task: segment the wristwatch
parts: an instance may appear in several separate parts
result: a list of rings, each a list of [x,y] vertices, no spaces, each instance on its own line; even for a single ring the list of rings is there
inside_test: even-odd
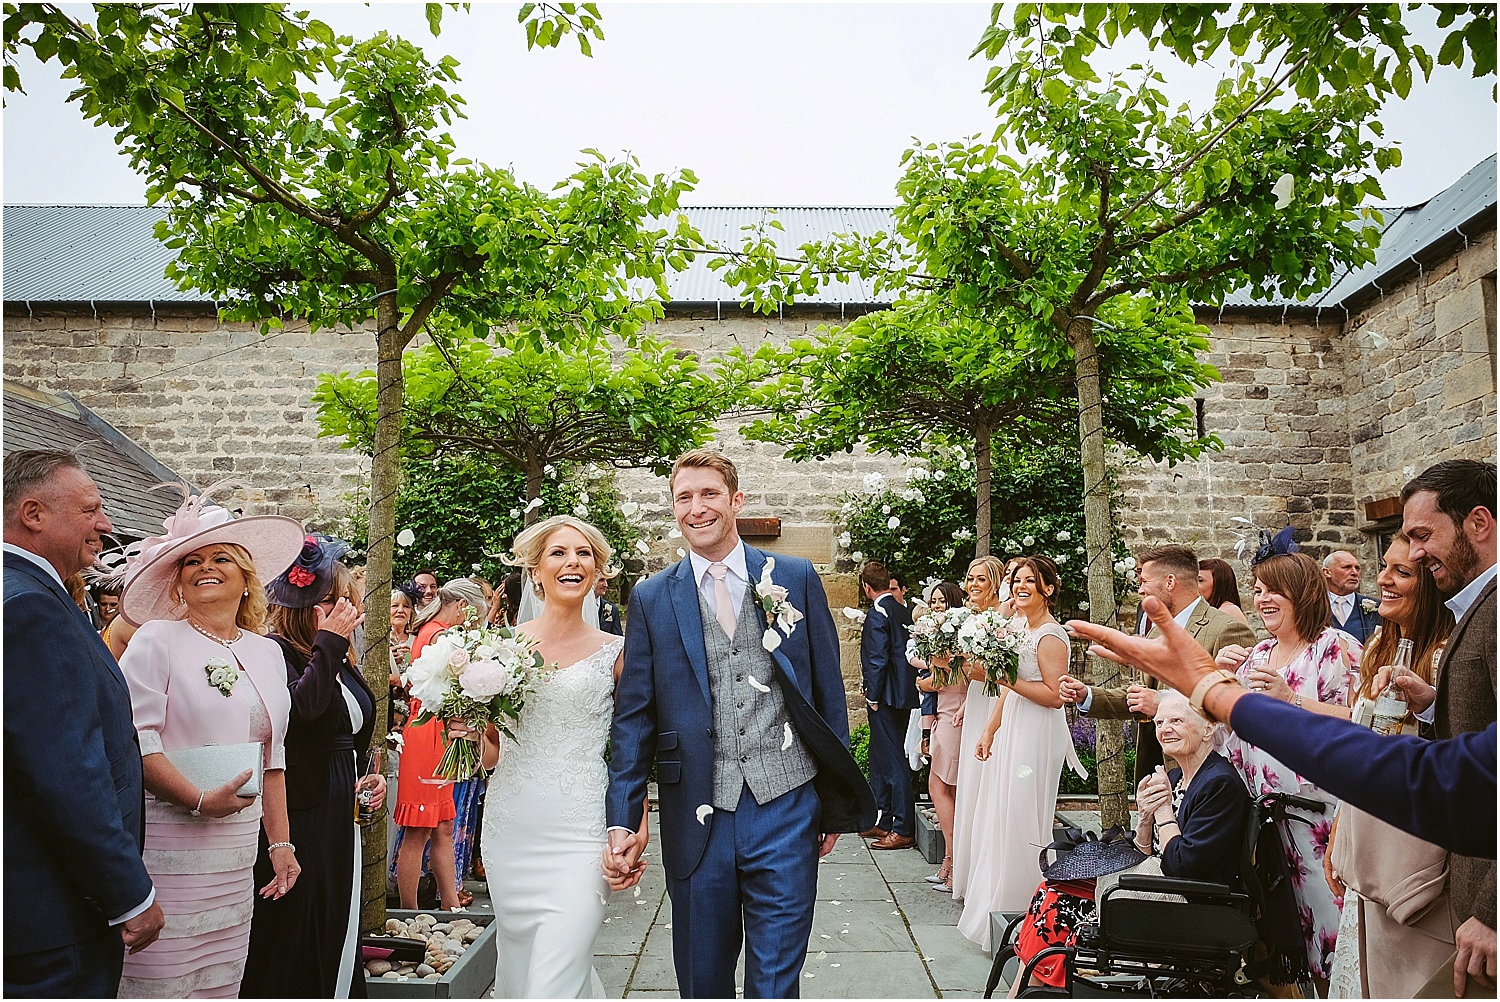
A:
[[[1194,688],[1189,700],[1190,706],[1196,714],[1208,720],[1215,719],[1204,709],[1203,702],[1204,698],[1210,689],[1222,683],[1239,683],[1236,675],[1223,668],[1217,668],[1202,676]]]

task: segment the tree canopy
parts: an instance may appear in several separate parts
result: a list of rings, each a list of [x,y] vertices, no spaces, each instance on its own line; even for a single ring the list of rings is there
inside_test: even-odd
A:
[[[604,341],[575,339],[540,345],[523,333],[495,334],[492,341],[467,338],[406,352],[403,361],[406,400],[401,448],[410,457],[479,457],[508,466],[523,475],[526,502],[538,498],[547,471],[586,464],[647,468],[665,475],[675,456],[708,440],[712,424],[734,395],[730,387],[700,367],[696,358],[657,338],[637,337],[629,351],[613,352]],[[377,378],[375,372],[321,374],[314,397],[322,434],[345,437],[349,444],[368,453],[374,446]]]

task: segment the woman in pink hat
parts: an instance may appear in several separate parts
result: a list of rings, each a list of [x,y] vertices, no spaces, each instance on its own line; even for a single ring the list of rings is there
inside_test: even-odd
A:
[[[146,540],[128,571],[120,608],[123,619],[138,627],[120,663],[130,689],[143,763],[146,828],[144,859],[167,922],[160,940],[125,960],[120,997],[236,997],[245,968],[254,893],[279,898],[292,888],[300,870],[288,835],[283,746],[291,705],[281,647],[261,634],[267,604],[260,577],[280,574],[302,549],[303,529],[295,520],[276,515],[235,518],[206,498],[215,490],[243,484],[223,482],[188,500],[166,523],[166,535]],[[173,763],[171,755],[207,746],[258,745],[263,797],[240,796],[237,792],[254,774],[249,769],[216,785],[193,783]],[[271,845],[274,878],[256,889],[251,871],[262,826]]]

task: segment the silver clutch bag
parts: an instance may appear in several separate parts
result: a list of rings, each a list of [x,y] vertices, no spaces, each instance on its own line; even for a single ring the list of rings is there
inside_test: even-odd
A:
[[[263,750],[259,743],[239,743],[224,745],[210,745],[165,751],[166,758],[183,776],[201,790],[210,790],[222,785],[248,769],[252,771],[252,777],[236,791],[242,796],[259,796],[262,790]]]

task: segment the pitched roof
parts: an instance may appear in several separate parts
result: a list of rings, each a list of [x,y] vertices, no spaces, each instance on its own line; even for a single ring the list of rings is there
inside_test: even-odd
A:
[[[181,478],[71,396],[55,396],[6,380],[3,395],[3,450],[5,454],[24,449],[61,449],[75,452],[81,458],[104,499],[106,512],[121,543],[161,533],[164,519],[175,511],[182,501],[178,493],[151,489],[156,485],[168,481],[182,482]]]
[[[153,225],[164,216],[161,208],[136,206],[15,205],[4,207],[3,234],[5,257],[3,296],[7,303],[210,303],[201,293],[180,291],[162,275],[173,254],[153,237]],[[1496,156],[1490,156],[1441,193],[1421,205],[1376,209],[1383,235],[1373,264],[1342,272],[1326,290],[1302,301],[1234,292],[1225,297],[1223,307],[1318,309],[1348,307],[1367,291],[1397,281],[1429,254],[1446,253],[1452,245],[1493,227],[1496,207]],[[891,228],[891,207],[828,207],[708,206],[683,208],[689,220],[710,243],[737,245],[745,229],[776,220],[782,227],[762,229],[783,254],[794,255],[803,243],[841,233],[868,235]],[[703,255],[667,280],[670,302],[678,305],[737,304],[740,298]],[[835,281],[798,302],[816,305],[882,305],[867,281],[853,277]]]

